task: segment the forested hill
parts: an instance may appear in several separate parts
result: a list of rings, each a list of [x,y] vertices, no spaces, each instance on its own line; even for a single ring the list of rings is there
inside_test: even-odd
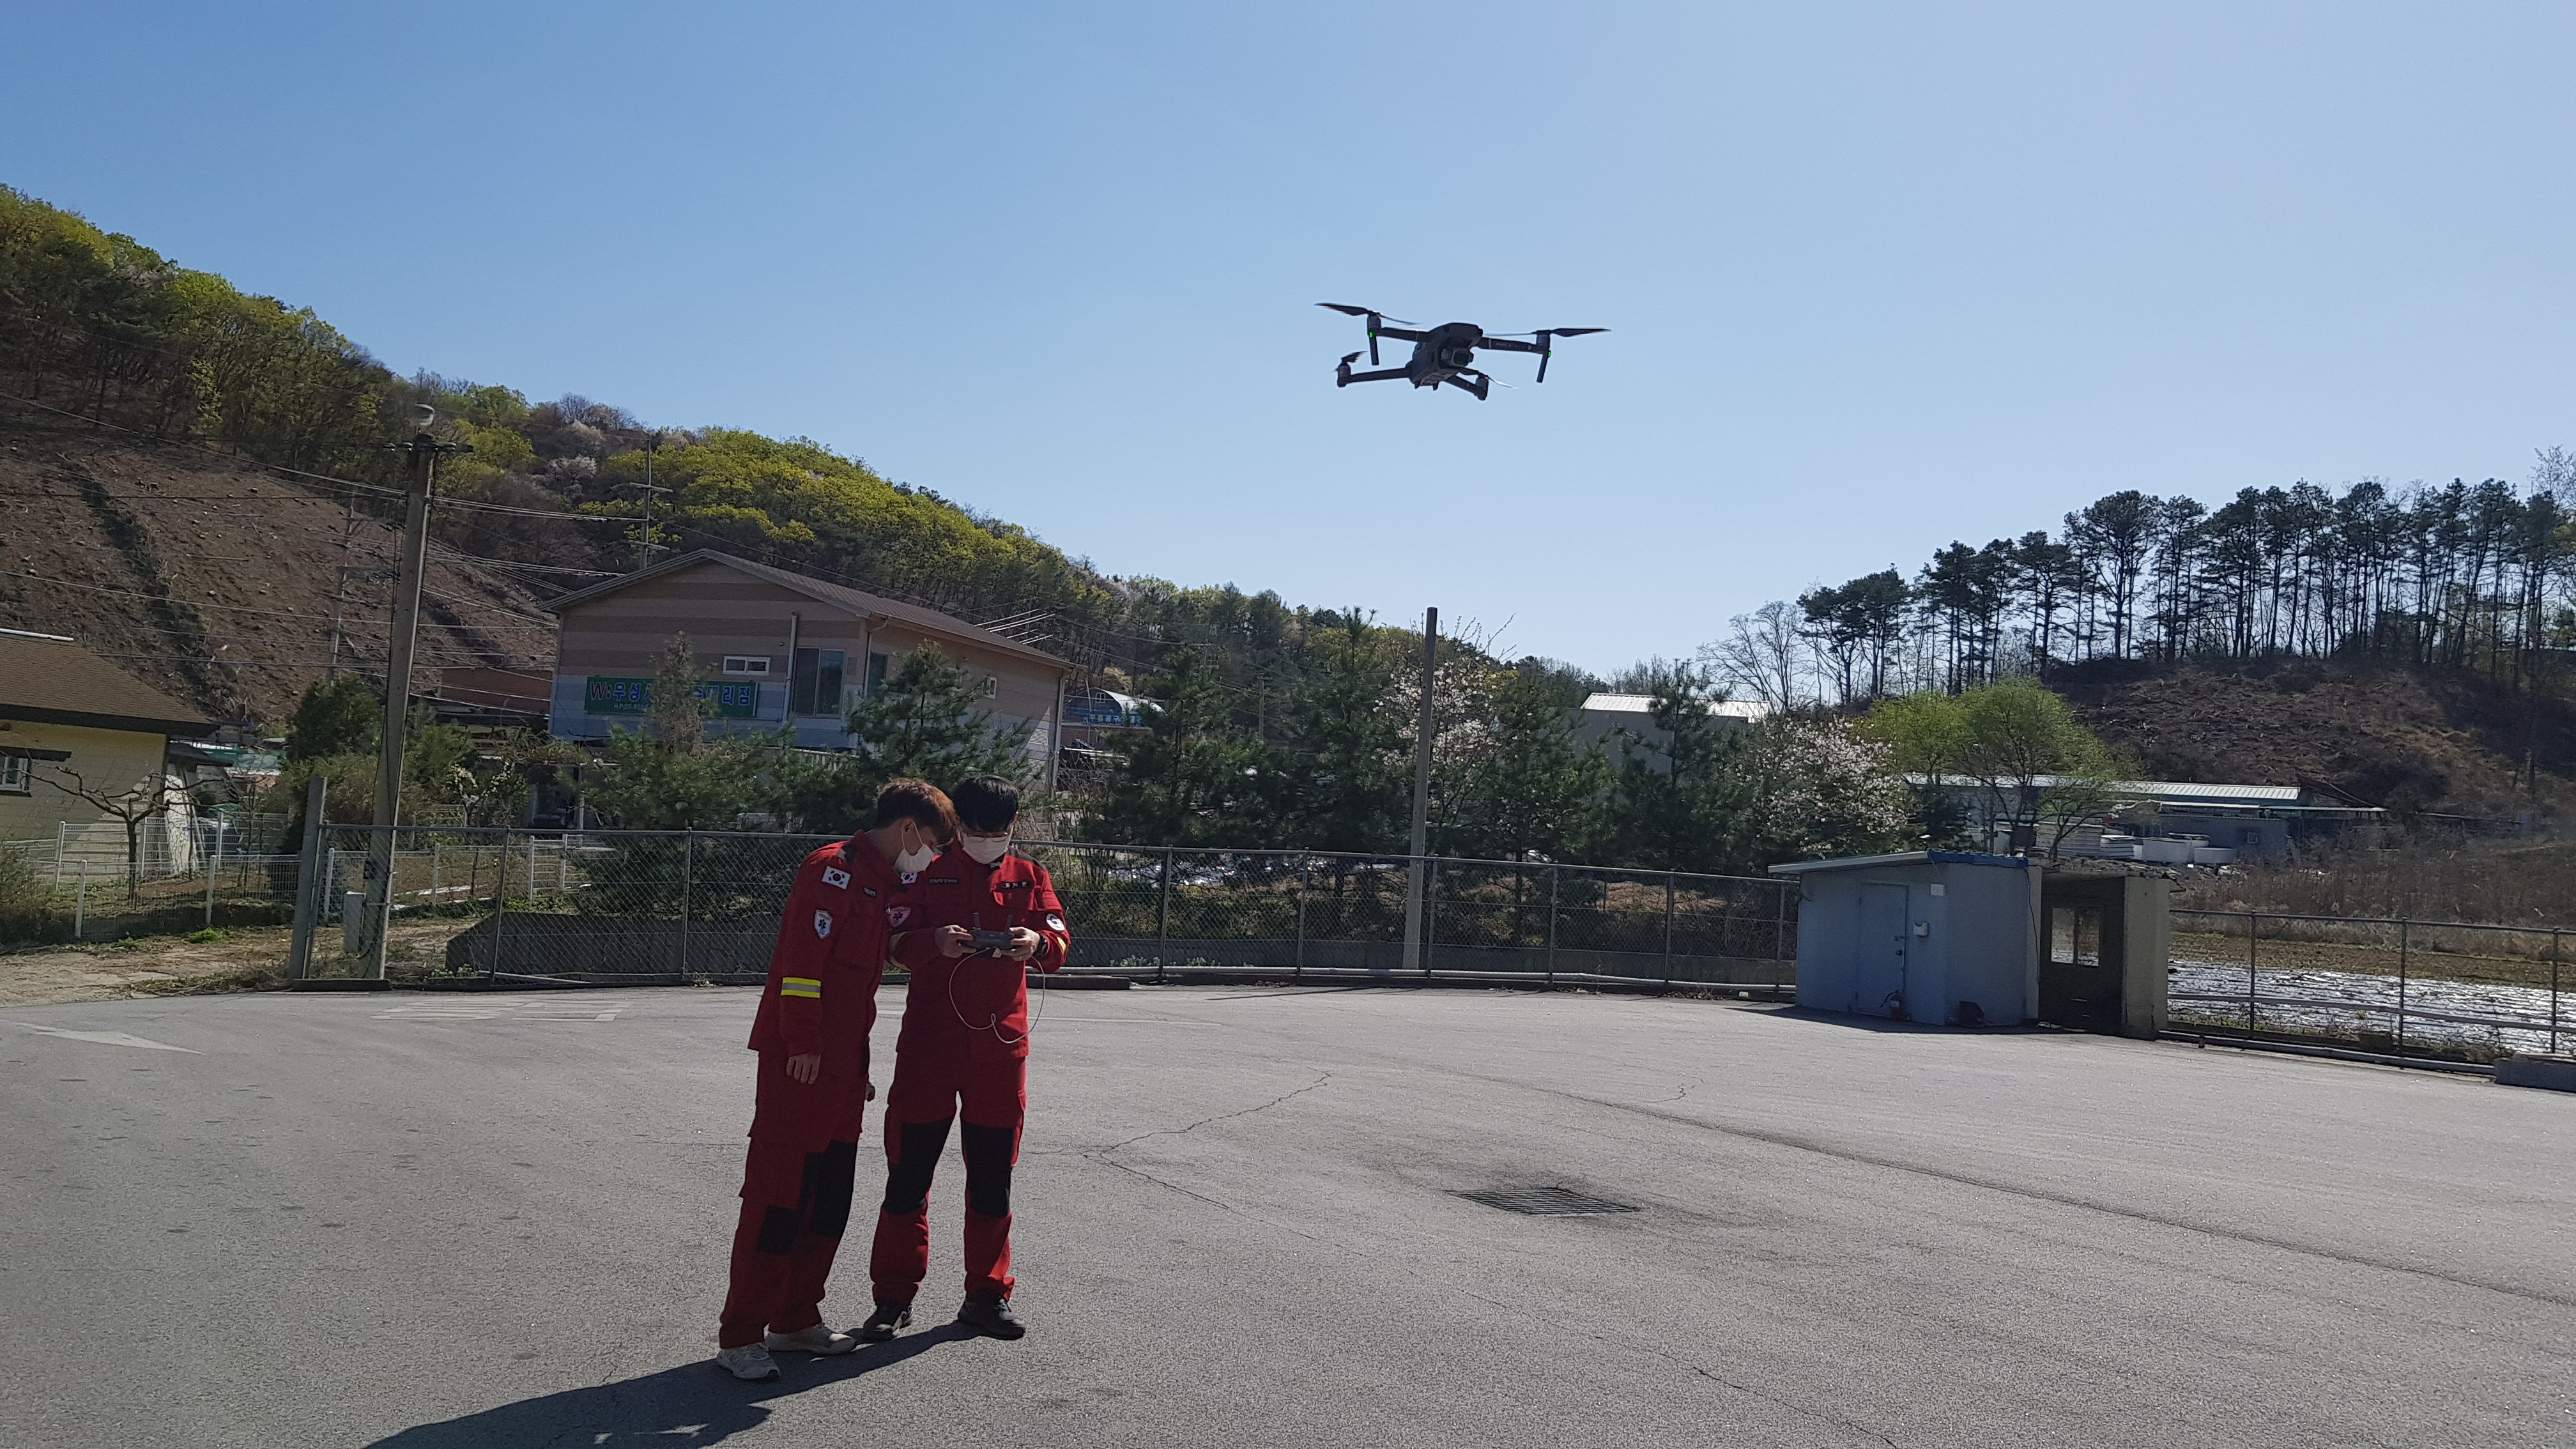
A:
[[[80,217],[0,186],[0,385],[15,420],[74,417],[103,425],[93,447],[118,437],[160,448],[149,468],[176,468],[169,446],[200,450],[218,468],[255,460],[277,481],[380,521],[398,517],[397,462],[380,445],[410,436],[418,403],[438,410],[432,433],[475,450],[442,465],[433,528],[446,551],[509,576],[567,584],[679,548],[716,547],[939,608],[1074,658],[1114,687],[1151,668],[1175,645],[1195,646],[1244,713],[1258,717],[1300,677],[1307,633],[1339,623],[1334,612],[1290,608],[1275,594],[1107,577],[1021,528],[884,476],[805,438],[780,440],[729,428],[650,428],[620,408],[574,396],[534,404],[508,387],[394,373],[310,310],[240,292],[219,276],[182,267],[130,237],[106,233]],[[227,707],[222,693],[176,683],[210,710]],[[246,698],[270,706],[270,691],[251,681]],[[319,660],[322,639],[299,653]]]

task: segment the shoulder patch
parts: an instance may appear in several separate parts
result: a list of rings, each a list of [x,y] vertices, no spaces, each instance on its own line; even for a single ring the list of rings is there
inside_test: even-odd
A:
[[[1046,918],[1046,925],[1048,930],[1061,932],[1066,929],[1061,914],[1049,914]]]
[[[846,889],[850,886],[852,878],[849,872],[836,867],[827,867],[822,874],[823,883],[837,888]]]
[[[887,908],[887,918],[890,927],[901,928],[909,919],[912,913],[910,906],[892,905]]]
[[[818,938],[828,938],[832,931],[833,923],[831,915],[828,911],[816,910],[813,919],[814,931]]]

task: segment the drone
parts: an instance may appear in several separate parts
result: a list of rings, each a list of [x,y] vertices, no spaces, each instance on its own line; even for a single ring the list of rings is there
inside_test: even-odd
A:
[[[1341,358],[1337,370],[1337,388],[1364,382],[1405,379],[1418,388],[1452,385],[1484,401],[1495,379],[1474,365],[1476,349],[1536,353],[1540,359],[1536,381],[1543,383],[1554,339],[1608,331],[1597,327],[1551,328],[1525,334],[1488,335],[1475,324],[1453,322],[1426,329],[1368,308],[1322,302],[1318,306],[1367,320],[1370,367],[1380,364],[1378,344],[1381,337],[1416,343],[1412,357],[1404,366],[1355,373],[1351,367],[1361,354],[1356,351]]]

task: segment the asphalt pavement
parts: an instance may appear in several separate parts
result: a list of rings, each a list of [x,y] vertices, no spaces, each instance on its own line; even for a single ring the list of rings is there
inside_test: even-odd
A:
[[[1036,1031],[1015,1245],[1026,1340],[1001,1344],[939,1326],[957,1292],[962,1177],[952,1155],[933,1194],[934,1257],[922,1328],[842,1360],[786,1359],[780,1383],[739,1385],[709,1366],[751,1098],[750,990],[713,988],[512,994],[254,995],[102,1003],[0,1011],[0,1445],[84,1446],[1255,1445],[2576,1445],[2576,1097],[2439,1075],[2066,1034],[1913,1030],[1724,1002],[1572,994],[1239,987],[1055,993]],[[879,1145],[872,1113],[853,1228],[826,1315],[859,1319]],[[1460,1193],[1564,1188],[1635,1211],[1519,1216]],[[878,1030],[883,1084],[899,997]]]

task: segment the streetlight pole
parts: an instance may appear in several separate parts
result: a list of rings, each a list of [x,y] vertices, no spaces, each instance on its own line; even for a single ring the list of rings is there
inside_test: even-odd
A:
[[[1410,836],[1405,938],[1402,955],[1402,969],[1409,974],[1420,968],[1426,868],[1428,791],[1434,723],[1434,686],[1438,616],[1436,607],[1428,607],[1424,617],[1423,636],[1424,648]]]

